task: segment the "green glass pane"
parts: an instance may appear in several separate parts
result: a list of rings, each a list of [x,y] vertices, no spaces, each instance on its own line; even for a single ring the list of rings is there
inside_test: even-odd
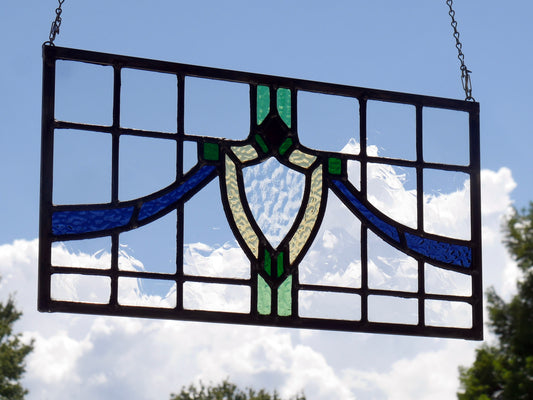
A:
[[[257,86],[257,124],[260,125],[264,120],[268,114],[270,110],[270,92],[269,87],[265,86]]]
[[[279,151],[280,155],[284,155],[291,146],[292,146],[293,142],[292,138],[287,138],[281,145],[279,149]]]
[[[203,157],[205,160],[218,161],[219,159],[219,146],[217,143],[213,143],[205,142],[203,148]]]
[[[282,275],[284,270],[283,263],[283,252],[279,254],[277,258],[277,275],[278,277]]]
[[[292,281],[292,275],[287,277],[285,281],[279,286],[278,291],[278,316],[287,316],[291,315],[292,303],[291,295]]]
[[[277,90],[277,105],[278,113],[282,119],[289,128],[291,127],[291,93],[290,89],[285,89],[281,88]]]
[[[264,268],[268,275],[271,275],[271,258],[270,254],[268,250],[265,250],[264,264]]]
[[[264,315],[269,315],[271,312],[271,290],[266,281],[258,274],[258,283],[257,287],[258,293],[257,309],[259,314]]]
[[[330,157],[328,160],[328,170],[330,174],[336,175],[340,175],[342,171],[342,163],[340,159],[335,157]]]
[[[258,144],[263,152],[266,153],[268,152],[268,147],[265,142],[263,138],[258,134],[256,134],[255,137],[255,139]]]

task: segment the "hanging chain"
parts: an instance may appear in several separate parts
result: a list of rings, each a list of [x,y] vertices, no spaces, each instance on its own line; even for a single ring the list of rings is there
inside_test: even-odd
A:
[[[470,75],[471,71],[466,67],[464,59],[464,55],[462,51],[462,44],[459,39],[460,35],[457,26],[457,22],[455,19],[455,12],[453,8],[453,0],[446,0],[446,4],[448,5],[449,9],[449,14],[451,18],[451,25],[454,31],[453,35],[456,41],[456,47],[458,51],[458,58],[461,64],[460,68],[461,72],[461,80],[463,88],[465,92],[465,101],[476,101],[472,96],[472,85]]]
[[[63,4],[65,0],[58,0],[59,5],[55,10],[56,16],[54,21],[52,22],[50,31],[49,36],[49,40],[44,43],[44,45],[47,45],[54,46],[54,41],[56,37],[59,33],[62,20],[61,18],[62,10],[62,4]]]

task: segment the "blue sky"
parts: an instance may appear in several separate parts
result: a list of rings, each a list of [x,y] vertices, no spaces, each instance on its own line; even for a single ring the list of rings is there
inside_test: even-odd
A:
[[[224,2],[206,1],[173,3],[169,1],[131,1],[127,7],[119,1],[64,3],[63,24],[56,44],[63,46],[278,75],[383,89],[463,99],[455,48],[446,5],[436,1],[392,1],[356,2],[340,1],[328,6],[321,2]],[[455,6],[468,67],[472,70],[473,96],[481,103],[482,167],[493,169],[508,166],[519,185],[512,195],[517,206],[524,206],[532,197],[529,184],[533,168],[528,158],[533,139],[528,116],[531,109],[531,73],[532,55],[528,50],[531,37],[528,16],[531,5],[525,1],[512,1],[504,7],[495,2],[457,2]],[[6,38],[0,82],[2,90],[0,115],[3,122],[1,178],[6,192],[18,194],[1,197],[5,224],[10,227],[0,232],[2,241],[25,237],[35,237],[37,233],[37,190],[39,186],[39,160],[41,44],[47,37],[56,4],[52,1],[36,1],[24,4],[8,3],[3,7],[2,37]]]
[[[302,1],[141,1],[95,0],[83,3],[66,0],[63,6],[63,21],[56,45],[207,66],[435,96],[463,99],[456,48],[445,1],[412,0],[400,1]],[[90,349],[109,350],[102,332],[116,332],[115,341],[137,332],[164,344],[188,326],[196,333],[203,329],[195,325],[169,325],[145,322],[89,319],[34,316],[34,293],[24,289],[35,282],[34,240],[38,235],[38,220],[42,45],[47,38],[57,1],[31,0],[27,2],[8,2],[3,6],[0,33],[4,39],[0,78],[0,182],[0,208],[2,228],[0,232],[0,274],[6,276],[0,294],[16,291],[28,317],[20,327],[43,340],[31,363],[28,382],[34,392],[46,387],[70,367],[78,374],[93,374],[96,383],[106,373]],[[533,59],[530,47],[533,31],[530,21],[533,5],[525,0],[506,2],[457,0],[455,5],[467,67],[472,70],[473,95],[481,106],[481,166],[488,171],[484,178],[485,234],[486,285],[495,284],[508,295],[516,274],[500,243],[499,223],[509,204],[523,208],[533,197],[531,189],[533,134],[529,117],[533,108],[531,70]],[[469,362],[475,344],[404,340],[381,336],[370,343],[387,349],[366,373],[357,357],[350,363],[331,350],[330,340],[352,346],[365,346],[366,335],[350,336],[334,333],[322,336],[277,332],[271,337],[279,339],[273,351],[267,339],[257,347],[243,348],[230,328],[224,327],[217,343],[228,343],[227,352],[236,351],[252,366],[261,364],[246,351],[270,351],[273,358],[283,348],[290,357],[270,361],[290,370],[310,357],[320,376],[326,376],[318,386],[321,399],[333,394],[361,398],[432,398],[430,388],[415,385],[416,377],[401,375],[407,370],[422,371],[436,359],[442,360],[450,394],[457,383],[453,352],[464,352],[463,362]],[[264,375],[247,373],[235,365],[224,364],[228,354],[221,351],[212,355],[222,366],[209,368],[192,351],[207,352],[214,347],[209,336],[216,327],[199,335],[199,344],[171,355],[178,362],[195,359],[197,368],[185,371],[173,390],[195,378],[216,379],[229,370],[241,384],[280,385],[287,393],[301,389],[267,369]],[[153,147],[153,153],[138,154],[144,143],[131,142],[127,173],[141,178],[143,190],[131,183],[122,188],[125,196],[135,197],[160,188],[173,178],[166,172],[173,161],[161,156],[165,150]],[[192,97],[191,128],[215,133],[220,125],[246,127],[247,111],[216,99],[209,105],[212,118],[203,120]],[[140,111],[150,107],[151,120],[163,121],[173,97],[161,90],[158,97],[130,105],[129,122],[141,125],[147,122]],[[332,117],[324,122],[311,117],[300,124],[300,128],[343,130],[355,121]],[[57,374],[44,375],[35,373],[55,348],[72,350],[73,357],[54,361]],[[384,153],[410,152],[409,140],[376,136],[376,143]],[[318,149],[339,150],[347,143],[334,138],[326,140],[299,134]],[[78,186],[67,178],[61,183],[65,189],[74,188],[74,196],[103,188],[98,181]],[[164,220],[148,233],[155,246],[169,229]],[[431,151],[443,148],[453,152],[454,137],[435,138]],[[387,382],[405,382],[405,397],[387,392]],[[105,165],[108,155],[89,143],[90,158]],[[152,367],[168,363],[161,349],[154,351]],[[85,147],[61,162],[78,162],[84,154]],[[337,112],[342,116],[349,105],[339,102],[327,114]],[[103,385],[101,395],[111,398],[116,387]],[[141,85],[131,90],[151,96],[150,89]],[[66,321],[70,328],[65,334],[53,334]],[[256,331],[246,329],[244,335],[254,344]],[[151,358],[135,349],[128,357]],[[190,242],[203,240],[196,232],[190,232]],[[219,223],[220,212],[213,210],[211,218]],[[376,132],[389,129],[377,121]],[[200,209],[211,194],[198,199]],[[39,320],[51,328],[37,328]],[[94,90],[92,82],[80,89]],[[89,109],[94,112],[102,104],[96,103]],[[70,112],[87,112],[72,106]],[[313,348],[302,357],[301,349]],[[139,240],[132,233],[131,244]],[[193,250],[203,256],[207,250]],[[367,349],[360,353],[372,357]],[[74,381],[66,390],[74,390]],[[461,158],[462,147],[455,156]],[[373,385],[381,391],[372,392]]]

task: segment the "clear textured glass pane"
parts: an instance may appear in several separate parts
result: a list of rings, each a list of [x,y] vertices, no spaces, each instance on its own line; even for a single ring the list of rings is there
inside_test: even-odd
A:
[[[331,319],[346,320],[360,320],[361,316],[361,300],[359,295],[350,293],[323,292],[313,291],[305,291],[301,290],[299,293],[299,316],[303,317]]]
[[[185,203],[184,212],[184,244],[192,246],[202,246],[196,250],[206,256],[216,249],[229,247],[240,249],[226,219],[226,216],[221,202],[219,182],[216,178],[206,186],[192,198]],[[234,264],[230,267],[237,269],[249,268],[249,263],[248,261],[243,265],[239,264],[238,266]],[[233,263],[244,256],[244,252],[240,257],[231,258]],[[184,256],[186,257],[187,248],[186,246]],[[196,251],[193,247],[191,247],[191,251]]]
[[[348,179],[353,186],[358,190],[361,190],[361,167],[360,162],[352,160],[348,160],[347,165],[347,169]]]
[[[377,289],[394,290],[410,292],[416,292],[418,289],[418,262],[385,242],[371,231],[368,231],[368,255],[369,259],[368,266],[368,284],[370,288]]]
[[[468,165],[470,161],[469,128],[469,114],[464,112],[458,111],[425,107],[423,110],[423,157],[425,162],[432,162],[462,165]]]
[[[249,85],[230,82],[207,79],[187,77],[185,81],[185,133],[188,134],[233,139],[245,139],[250,131],[250,112]]]
[[[299,266],[299,279],[301,283],[345,287],[352,287],[357,288],[361,286],[361,249],[360,240],[361,226],[360,222],[333,193],[329,190],[327,206],[322,224],[314,241]]]
[[[183,172],[186,173],[193,167],[198,163],[197,146],[197,142],[185,141],[183,143]]]
[[[462,296],[472,296],[472,276],[436,267],[429,264],[425,264],[425,292],[433,294],[455,295]]]
[[[240,247],[227,243],[221,246],[210,246],[204,243],[197,242],[184,245],[184,263],[183,268],[186,275],[198,276],[215,277],[235,278],[248,279],[250,276],[250,262]]]
[[[124,68],[121,72],[121,106],[120,125],[123,127],[153,131],[157,131],[173,133],[177,132],[177,76],[170,74]]]
[[[305,176],[281,164],[274,158],[270,158],[268,161],[243,169],[243,177],[247,201],[253,215],[262,232],[273,247],[276,248],[286,235],[291,227],[302,204]]]
[[[105,304],[109,302],[111,289],[110,284],[111,282],[110,277],[72,274],[54,274],[51,278],[51,298],[54,300],[75,302],[92,303]]]
[[[410,299],[395,297],[372,295],[368,297],[368,315],[369,321],[375,322],[392,323],[398,323],[414,325],[418,324],[418,301],[415,299]]]
[[[467,328],[472,328],[472,308],[470,304],[462,302],[457,302],[434,300],[425,300],[425,311],[426,325],[435,326]]]
[[[172,140],[131,136],[121,136],[120,141],[119,168],[119,196],[120,200],[129,200],[145,196],[162,189],[175,181],[176,177],[176,142]]]
[[[111,152],[112,144],[111,135],[103,133],[73,130],[56,130],[54,137],[54,152],[53,203],[58,204],[78,204],[105,203],[111,201]]]
[[[428,232],[461,239],[470,239],[471,234],[470,213],[470,181],[468,175],[460,172],[446,171],[427,169],[424,172],[424,229]]]
[[[417,211],[416,172],[415,168],[404,167],[400,167],[383,164],[368,163],[367,178],[367,196],[371,204],[382,212],[388,217],[400,223],[413,228],[417,228]]]
[[[158,308],[174,308],[176,305],[176,285],[174,281],[166,280],[120,277],[118,280],[118,300],[119,304],[129,306],[157,307]]]
[[[176,269],[176,228],[177,220],[175,210],[149,224],[120,234],[120,243],[119,268],[123,270],[131,270],[148,272],[169,273],[175,273]]]
[[[185,282],[183,286],[183,301],[185,309],[195,310],[216,311],[227,312],[246,313],[250,313],[250,295],[251,291],[249,286],[220,284],[216,283]]]
[[[376,147],[378,155],[389,158],[396,158],[408,160],[416,160],[416,110],[414,106],[405,104],[377,101],[367,101],[367,145]]]
[[[351,139],[357,142],[359,141],[359,105],[357,99],[330,95],[299,91],[298,94],[298,125],[299,137],[302,144],[308,147],[319,150],[336,151],[342,151],[348,153],[358,154],[360,150],[353,147],[345,148],[349,143]]]
[[[62,266],[80,268],[107,269],[111,269],[111,242],[110,237],[103,237],[101,238],[89,239],[60,242],[56,242],[52,244],[52,266]]]
[[[113,102],[113,68],[109,66],[104,66],[80,62],[57,60],[56,66],[55,118],[59,120],[96,125],[105,125],[110,126],[112,122]]]

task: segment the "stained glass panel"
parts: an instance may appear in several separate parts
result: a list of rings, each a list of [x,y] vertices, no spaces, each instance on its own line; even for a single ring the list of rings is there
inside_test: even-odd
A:
[[[39,310],[366,332],[482,339],[481,237],[478,103],[317,82],[44,46],[42,154],[39,277]],[[71,110],[84,107],[83,97],[69,92],[63,75],[65,66],[77,70],[75,86],[104,100],[80,116]],[[76,192],[87,194],[86,187],[66,184],[68,174],[87,165],[96,171],[93,197],[78,196]],[[169,117],[163,125],[142,120],[159,101]],[[431,144],[451,129],[452,142],[462,148],[455,154],[453,145],[441,154]],[[144,99],[141,94],[163,84],[165,97],[141,106],[131,105]],[[84,137],[92,144],[87,156],[74,154]],[[104,78],[93,88],[85,83],[103,72]],[[154,77],[153,83],[135,81],[144,76]],[[145,114],[131,113],[140,108]]]

